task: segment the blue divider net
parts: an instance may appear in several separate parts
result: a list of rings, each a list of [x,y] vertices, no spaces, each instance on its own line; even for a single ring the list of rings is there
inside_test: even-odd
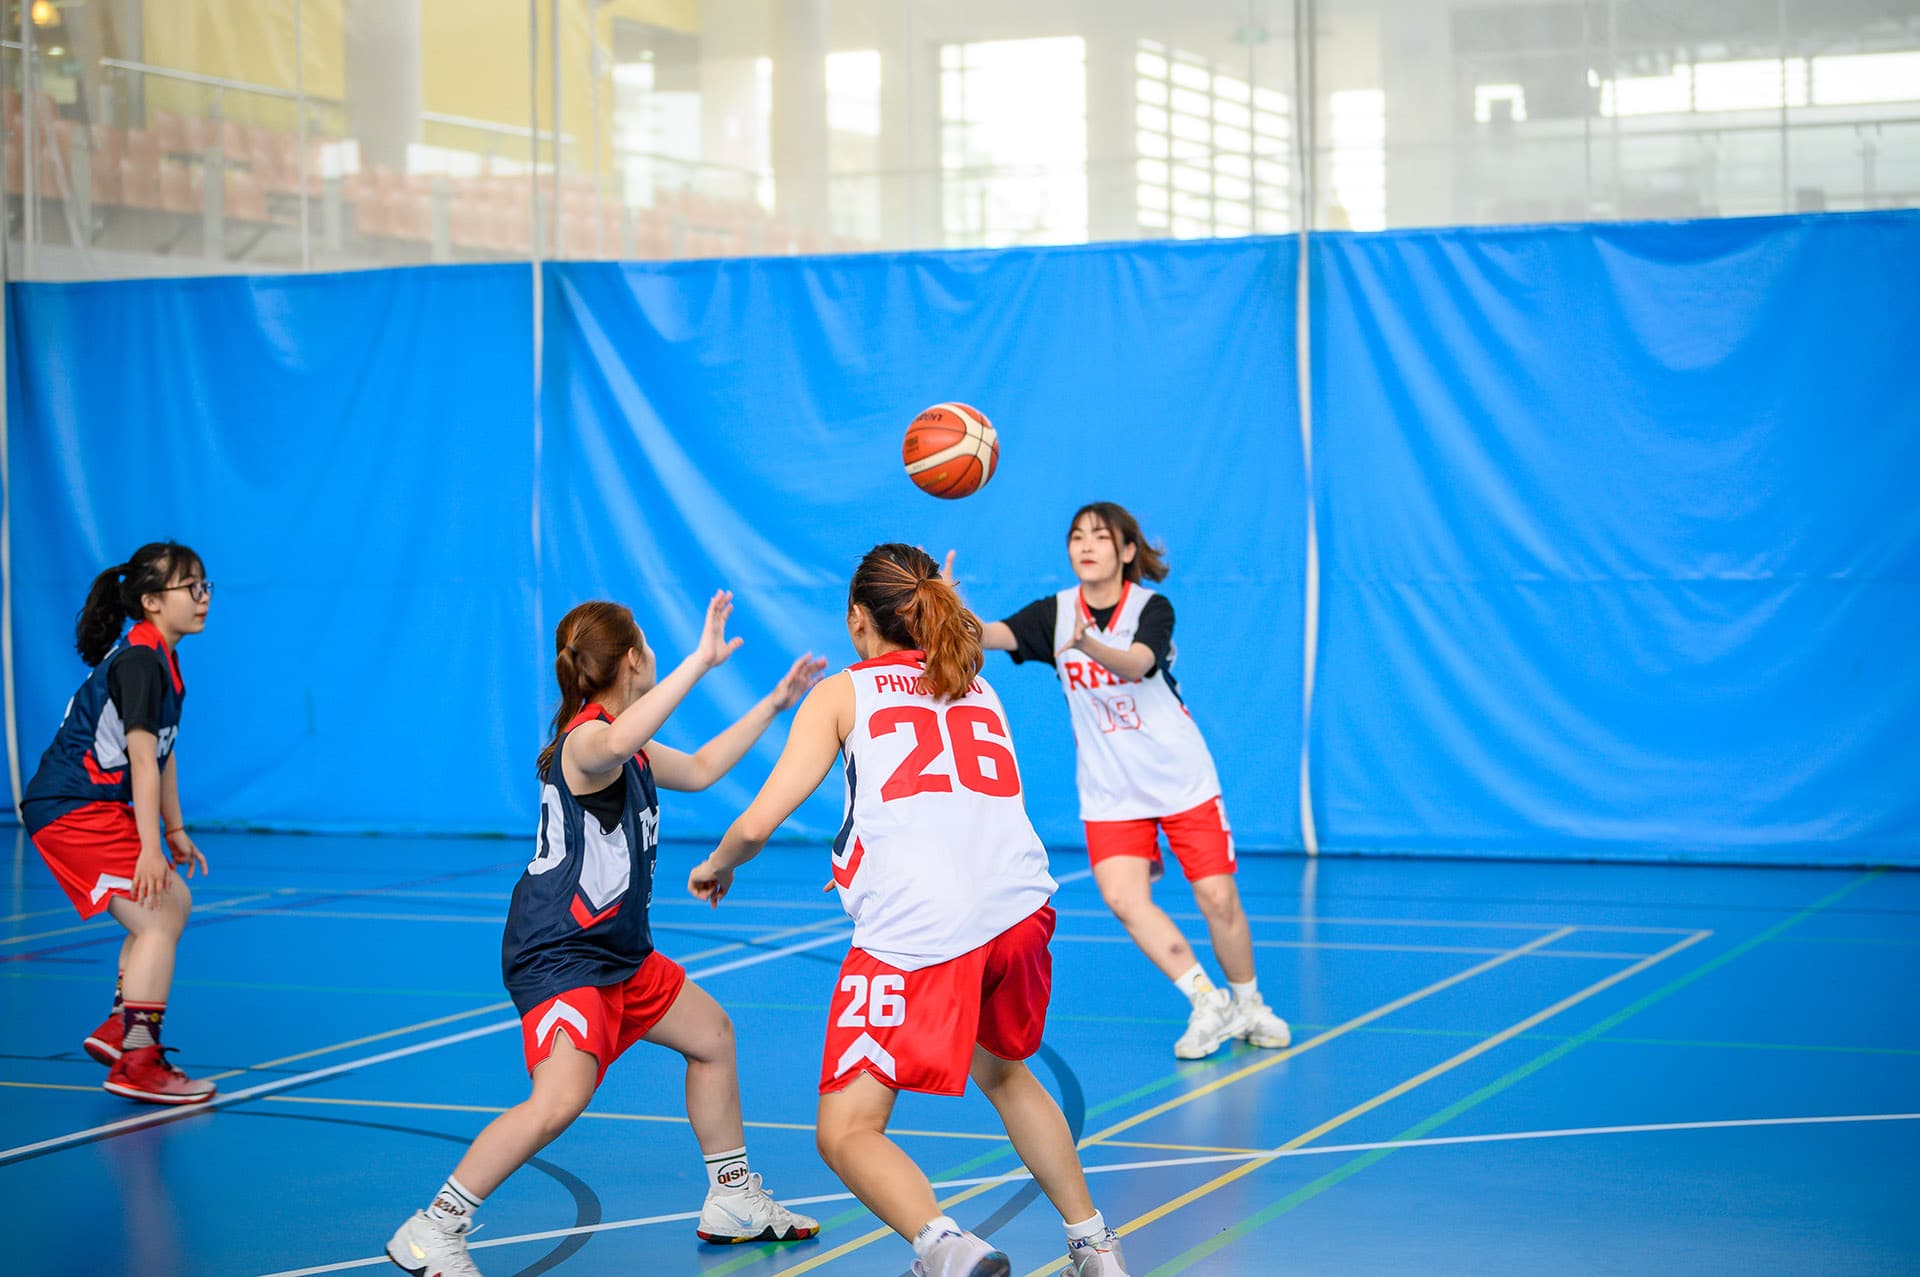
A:
[[[29,771],[83,670],[71,650],[71,622],[92,573],[156,535],[195,543],[220,585],[211,628],[183,651],[191,692],[181,755],[188,813],[201,821],[303,828],[525,832],[536,804],[530,769],[552,708],[551,627],[571,603],[606,596],[631,603],[665,665],[689,651],[707,593],[734,588],[745,650],[698,688],[663,737],[693,747],[749,707],[805,648],[850,660],[842,622],[846,578],[861,551],[890,537],[958,550],[966,595],[990,619],[1069,582],[1064,525],[1084,500],[1122,500],[1171,551],[1183,689],[1214,749],[1243,846],[1296,846],[1303,497],[1295,402],[1292,241],[1245,241],[796,260],[548,267],[540,460],[535,470],[529,274],[521,267],[408,270],[305,278],[11,286],[10,405],[21,747]],[[1920,616],[1920,384],[1904,372],[1920,296],[1920,215],[1891,215],[1318,237],[1313,306],[1323,593],[1314,735],[1316,817],[1324,846],[1338,850],[1920,863],[1920,669],[1906,652]],[[1054,843],[1078,842],[1067,717],[1050,674],[991,657],[987,672],[1008,703],[1035,822]],[[1002,432],[1001,472],[982,494],[957,503],[925,498],[902,475],[898,440],[917,409],[948,398],[974,403]],[[669,834],[717,835],[772,766],[782,727],[712,792],[666,799]],[[791,828],[814,836],[838,827],[838,784],[829,783]]]
[[[721,585],[735,590],[743,651],[696,690],[662,739],[690,749],[749,707],[804,649],[828,654],[837,668],[854,658],[844,628],[846,583],[860,554],[885,539],[960,550],[957,571],[969,602],[990,620],[1072,582],[1064,541],[1072,510],[1094,498],[1124,502],[1170,550],[1181,683],[1218,759],[1235,828],[1245,846],[1297,847],[1304,519],[1293,376],[1292,243],[1246,242],[658,265],[563,264],[550,269],[545,323],[542,591],[547,626],[582,598],[612,597],[632,604],[665,669],[691,650],[705,598]],[[1067,712],[1052,672],[991,655],[985,672],[1008,705],[1031,813],[1046,839],[1080,843]],[[901,469],[900,438],[918,409],[947,399],[971,403],[995,422],[1002,448],[999,473],[978,496],[946,503],[918,492]],[[664,828],[676,835],[722,832],[776,759],[782,727],[712,792],[663,799]],[[828,835],[841,824],[837,772],[788,831]]]
[[[531,522],[531,291],[526,267],[486,267],[273,278],[9,285],[16,637],[22,762],[31,771],[86,670],[73,652],[73,620],[94,574],[148,540],[172,536],[199,550],[217,587],[207,631],[181,644],[188,696],[178,755],[188,820],[309,829],[524,830],[535,806],[527,778],[537,728],[531,668],[536,658]]]
[[[1313,733],[1319,831],[1330,848],[1576,856],[1630,854],[1752,861],[1920,861],[1920,535],[1920,384],[1910,364],[1920,327],[1920,218],[1900,214],[1654,225],[1323,236],[1315,241],[1316,437],[1324,587]]]

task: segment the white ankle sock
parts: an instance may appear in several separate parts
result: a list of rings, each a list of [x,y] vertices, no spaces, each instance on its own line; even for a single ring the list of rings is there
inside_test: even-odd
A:
[[[1258,991],[1257,978],[1242,982],[1228,981],[1235,1002],[1249,1003],[1258,1001],[1260,996]]]
[[[1086,1240],[1103,1232],[1107,1227],[1102,1214],[1096,1211],[1089,1219],[1079,1224],[1067,1223],[1063,1220],[1069,1243]]]
[[[464,1187],[456,1178],[449,1176],[426,1211],[429,1218],[440,1224],[452,1224],[470,1219],[484,1200]]]
[[[1196,963],[1187,971],[1175,979],[1176,985],[1182,994],[1192,1000],[1209,991],[1215,987],[1207,976],[1202,966]]]
[[[704,1154],[704,1161],[710,1184],[710,1192],[737,1192],[745,1190],[750,1182],[746,1149],[744,1145],[736,1149]]]
[[[917,1257],[924,1262],[930,1260],[930,1251],[934,1243],[947,1233],[958,1233],[962,1231],[957,1223],[950,1217],[942,1215],[935,1218],[927,1223],[914,1238],[912,1243]]]

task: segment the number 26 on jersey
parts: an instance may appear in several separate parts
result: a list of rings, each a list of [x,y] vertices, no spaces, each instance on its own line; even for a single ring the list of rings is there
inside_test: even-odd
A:
[[[956,781],[966,790],[991,797],[1016,797],[1020,792],[1020,783],[1008,733],[998,715],[984,706],[959,704],[942,711],[919,705],[892,705],[876,711],[867,722],[870,735],[877,738],[905,729],[913,734],[913,749],[881,787],[883,803],[923,793],[952,792]],[[951,775],[942,769],[950,758]]]

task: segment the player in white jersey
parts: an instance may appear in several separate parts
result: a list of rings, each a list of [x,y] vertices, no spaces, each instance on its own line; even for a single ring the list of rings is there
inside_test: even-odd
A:
[[[1173,1048],[1178,1058],[1204,1058],[1235,1037],[1269,1049],[1290,1045],[1290,1028],[1259,996],[1248,920],[1235,885],[1236,857],[1212,758],[1173,680],[1173,611],[1169,600],[1143,583],[1166,578],[1163,553],[1146,542],[1134,517],[1120,505],[1098,501],[1077,511],[1070,525],[1067,548],[1079,585],[1032,603],[1004,620],[983,623],[984,646],[1054,666],[1069,706],[1076,743],[1078,790],[1092,868],[1104,898],[1139,947],[1190,1000],[1190,1021]],[[1161,874],[1159,835],[1163,832],[1190,883],[1230,989],[1215,988],[1177,925],[1151,898],[1151,883]],[[952,553],[945,574],[951,581]]]
[[[914,1271],[924,1277],[1006,1277],[1009,1257],[941,1213],[925,1173],[884,1134],[898,1090],[960,1095],[970,1076],[994,1105],[1018,1154],[1063,1217],[1071,1277],[1125,1277],[1119,1242],[1092,1204],[1070,1130],[1061,1110],[1024,1062],[1039,1049],[1050,992],[1053,882],[1044,848],[1026,816],[1017,764],[999,698],[981,678],[980,628],[924,550],[888,543],[865,555],[850,586],[847,626],[861,661],[817,686],[800,706],[784,754],[758,796],[689,879],[689,890],[717,906],[730,889],[736,867],[750,860],[841,757],[846,772],[846,817],[833,852],[833,882],[856,930],[830,1005],[817,1120],[818,1151],[859,1200],[915,1247]]]

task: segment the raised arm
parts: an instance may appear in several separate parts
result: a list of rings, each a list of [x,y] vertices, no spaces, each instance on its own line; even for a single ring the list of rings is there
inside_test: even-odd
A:
[[[1004,621],[989,621],[981,618],[975,613],[976,619],[980,621],[983,632],[983,647],[988,650],[1013,651],[1018,647],[1018,642],[1011,628]],[[949,550],[946,555],[941,574],[946,583],[957,587],[953,567],[957,551]]]
[[[567,762],[590,779],[614,772],[647,744],[702,675],[727,660],[744,640],[725,636],[725,625],[732,609],[732,593],[721,589],[709,601],[704,628],[698,647],[667,676],[621,712],[610,724],[586,723],[566,738]]]
[[[818,680],[827,662],[808,653],[798,658],[775,688],[737,721],[691,754],[655,743],[648,755],[658,784],[669,791],[695,792],[706,789],[728,772],[783,711],[795,705]]]
[[[746,811],[735,820],[714,852],[689,874],[689,892],[716,906],[730,889],[735,868],[753,858],[782,823],[814,791],[829,772],[852,725],[854,694],[851,677],[843,673],[817,685],[801,704],[779,762]]]

